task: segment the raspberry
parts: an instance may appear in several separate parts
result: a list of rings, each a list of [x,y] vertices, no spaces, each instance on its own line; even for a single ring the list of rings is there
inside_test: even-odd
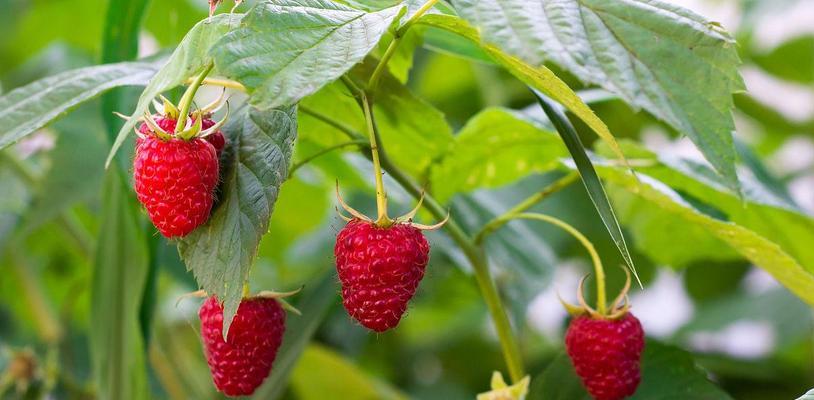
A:
[[[202,224],[208,219],[214,199],[214,193],[218,180],[218,159],[214,147],[208,142],[197,137],[187,141],[174,138],[167,140],[159,139],[143,124],[139,130],[149,132],[137,141],[134,163],[134,176],[135,188],[139,201],[145,207],[152,222],[161,233],[168,238],[183,237]],[[157,124],[170,124],[169,119],[156,118]]]
[[[269,374],[282,340],[285,328],[285,313],[278,301],[274,299],[257,297],[243,299],[234,318],[225,342],[222,335],[223,321],[223,308],[214,296],[206,300],[199,310],[199,315],[201,322],[201,333],[208,362],[214,383],[218,390],[228,396],[249,396],[259,387]]]
[[[221,130],[218,130],[204,138],[213,145],[219,157],[226,145],[226,139],[224,135]],[[206,130],[210,128],[217,123],[211,119],[211,114],[210,116],[204,115],[204,116],[201,122],[202,124],[202,130]]]
[[[377,332],[383,332],[396,326],[406,310],[407,304],[414,295],[429,259],[429,245],[421,230],[408,223],[397,223],[387,228],[381,228],[370,222],[353,219],[338,234],[335,247],[336,266],[342,286],[342,296],[344,306],[350,315],[364,326]]]
[[[644,332],[638,319],[629,312],[617,320],[595,319],[582,314],[571,321],[565,339],[567,352],[579,376],[591,395],[597,400],[620,400],[634,393],[640,381],[640,360],[644,345]]]

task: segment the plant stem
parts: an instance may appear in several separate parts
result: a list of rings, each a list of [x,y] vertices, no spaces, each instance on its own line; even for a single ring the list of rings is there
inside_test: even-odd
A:
[[[361,100],[362,103],[370,144],[371,159],[373,164],[375,177],[377,209],[378,214],[375,224],[380,227],[389,227],[392,223],[387,214],[387,196],[384,186],[379,155],[379,149],[377,143],[377,135],[374,118],[369,99],[363,92]]]
[[[523,364],[518,345],[513,335],[509,320],[496,287],[492,279],[487,259],[482,249],[475,245],[454,218],[450,218],[444,227],[450,236],[463,251],[468,260],[472,264],[476,280],[495,326],[500,341],[501,347],[512,381],[517,382],[523,378],[524,374]],[[394,165],[385,152],[381,150],[380,157],[382,166],[389,174],[395,180],[409,193],[415,198],[419,198],[422,193],[421,187],[410,179],[404,172]],[[440,205],[430,194],[424,193],[424,206],[435,218],[442,219],[447,215],[447,210]]]
[[[597,310],[602,316],[607,315],[606,301],[605,275],[601,260],[592,243],[578,230],[569,224],[559,219],[544,214],[534,213],[518,213],[506,216],[506,221],[513,219],[527,219],[544,221],[559,227],[566,231],[578,240],[588,252],[591,257],[596,276],[597,302]]]
[[[368,142],[363,140],[351,140],[346,142],[341,143],[331,146],[325,148],[315,153],[292,165],[289,171],[289,177],[293,176],[294,172],[306,164],[321,156],[338,149],[351,146],[360,146],[364,147],[368,146]]]
[[[211,61],[210,62],[199,75],[195,78],[187,89],[179,102],[179,116],[176,123],[175,133],[178,133],[182,131],[187,121],[190,108],[197,91],[206,77],[213,68],[215,63]]]
[[[409,28],[418,21],[418,19],[433,7],[439,0],[429,0],[420,8],[416,12],[408,21],[394,32],[394,38],[390,43],[381,59],[371,75],[368,85],[368,90],[374,90],[376,87],[389,61],[395,53],[395,51],[399,45],[404,35]]]
[[[551,195],[558,192],[577,180],[579,177],[578,173],[572,172],[549,185],[542,190],[532,195],[503,214],[493,219],[483,226],[480,232],[475,235],[474,240],[475,244],[480,245],[486,237],[488,235],[497,230],[510,220],[517,214],[524,212]]]

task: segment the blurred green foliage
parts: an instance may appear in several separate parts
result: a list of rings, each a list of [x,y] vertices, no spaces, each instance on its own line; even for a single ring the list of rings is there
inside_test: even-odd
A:
[[[432,233],[433,253],[427,275],[398,330],[375,336],[351,321],[338,303],[338,283],[333,278],[332,239],[344,222],[335,214],[333,195],[337,177],[351,202],[369,214],[374,204],[370,164],[355,152],[328,154],[305,166],[282,187],[268,234],[262,239],[250,279],[253,290],[282,290],[301,285],[322,289],[323,297],[304,296],[294,301],[319,317],[290,316],[290,326],[313,330],[314,341],[285,339],[291,365],[289,386],[261,389],[282,398],[437,399],[470,398],[487,389],[491,371],[505,368],[485,307],[460,254],[443,233]],[[92,101],[0,154],[0,372],[21,349],[32,349],[38,367],[29,394],[51,392],[55,398],[86,399],[102,393],[92,383],[90,345],[92,313],[90,294],[96,240],[110,222],[102,204],[103,162],[109,147],[99,101]],[[796,397],[814,385],[811,308],[759,272],[708,229],[669,214],[661,204],[642,201],[611,179],[609,190],[647,291],[665,290],[654,286],[662,275],[678,271],[681,292],[688,298],[692,313],[675,329],[649,345],[645,363],[662,363],[689,370],[700,364],[721,390],[703,384],[707,397],[764,400]],[[487,146],[472,146],[505,164],[527,158],[523,175],[485,177],[476,153],[455,165],[483,180],[475,184],[453,168],[434,169],[429,177],[467,229],[473,230],[562,174],[540,167],[563,153],[559,144],[540,152],[526,146],[524,133],[551,128],[529,123],[539,111],[523,85],[486,60],[481,49],[457,41],[458,55],[432,51],[458,39],[428,28],[410,64],[408,54],[392,65],[394,76],[409,77],[408,91],[387,79],[377,110],[386,143],[395,161],[417,175],[437,157],[489,129],[489,121],[522,114],[517,129],[500,138],[520,151],[495,156]],[[753,93],[736,95],[738,138],[748,141],[755,163],[745,168],[745,195],[739,199],[678,173],[672,167],[701,176],[706,170],[682,158],[677,148],[668,146],[656,155],[631,145],[625,152],[634,163],[664,159],[642,170],[666,182],[713,223],[739,222],[763,234],[812,266],[810,232],[794,213],[811,214],[789,199],[788,188],[814,175],[813,162],[798,169],[784,168],[778,148],[814,142],[814,111],[801,119],[788,118],[781,104],[769,104]],[[550,386],[574,380],[549,366],[566,362],[560,353],[563,318],[549,318],[555,327],[548,332],[536,322],[551,310],[533,301],[557,280],[564,297],[573,296],[566,274],[580,275],[590,269],[586,253],[570,236],[551,227],[515,221],[488,240],[488,250],[522,344],[534,394],[556,389],[559,399],[576,399],[584,393],[575,385]],[[101,61],[105,3],[94,0],[0,0],[0,85],[3,93],[48,75]],[[197,335],[197,300],[187,299],[176,305],[177,297],[198,288],[171,244],[161,237],[151,237],[156,272],[156,304],[146,352],[149,398],[216,399]],[[707,1],[732,4],[744,14],[736,33],[745,65],[814,97],[814,38],[810,33],[790,38],[772,49],[759,48],[753,34],[769,9],[779,12],[798,3],[794,0]],[[204,0],[150,1],[140,36],[141,55],[174,47],[208,11]],[[594,242],[607,267],[623,263],[582,188],[575,184],[533,209],[555,215],[577,227]],[[612,98],[590,104],[618,137],[647,142],[676,140],[679,135],[650,116]],[[768,325],[771,339],[766,351],[746,354],[699,345],[699,340],[744,320]],[[338,131],[301,111],[294,163],[344,139]],[[352,100],[339,85],[329,85],[302,104],[341,117],[359,131],[363,128]],[[390,180],[392,208],[410,209],[413,200]],[[575,120],[581,137],[601,154],[608,154],[585,125]],[[622,286],[622,270],[608,267],[611,293]],[[397,112],[412,115],[413,126],[388,117]],[[127,262],[108,259],[105,268],[128,268]],[[15,388],[0,388],[0,396],[19,398]],[[576,89],[585,89],[564,71],[561,76]],[[782,204],[789,212],[770,210],[767,204]],[[810,182],[802,196],[814,197]],[[369,66],[361,64],[356,73],[369,73]],[[671,305],[665,304],[661,313],[671,316]],[[136,222],[148,233],[143,216]],[[716,207],[704,203],[714,196]]]

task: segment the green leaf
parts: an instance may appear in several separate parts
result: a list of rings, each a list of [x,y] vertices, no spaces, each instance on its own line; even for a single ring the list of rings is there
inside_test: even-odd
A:
[[[148,389],[144,359],[145,352],[139,327],[139,314],[149,262],[144,236],[138,223],[138,208],[118,169],[108,171],[104,186],[102,225],[100,230],[91,291],[91,317],[89,335],[98,398],[123,399],[148,399]]]
[[[753,61],[764,70],[776,76],[789,81],[803,83],[810,83],[814,82],[814,36],[809,35],[795,38],[784,43],[766,54],[758,54],[753,56]]]
[[[223,129],[229,140],[231,152],[221,163],[222,181],[220,202],[206,223],[179,241],[179,251],[189,270],[193,271],[201,288],[211,295],[216,295],[224,308],[224,336],[227,332],[241,299],[243,286],[256,255],[261,238],[267,231],[270,218],[281,186],[287,177],[297,128],[296,119],[296,108],[261,111],[251,107],[244,107]]]
[[[96,103],[90,103],[88,107],[82,107],[51,126],[58,134],[54,149],[48,153],[50,164],[37,186],[31,208],[26,215],[26,229],[33,229],[54,218],[77,203],[91,199],[99,193],[104,175],[103,164],[107,146],[103,129],[100,123]]]
[[[76,69],[39,80],[11,91],[0,97],[0,149],[4,148],[72,110],[79,105],[114,87],[133,85],[144,85],[157,68],[152,62],[127,62]]]
[[[485,40],[533,65],[540,65],[550,60],[565,68],[587,83],[598,85],[618,95],[633,107],[645,109],[691,139],[732,189],[737,190],[738,184],[735,168],[736,155],[731,134],[734,129],[732,93],[746,89],[737,70],[740,63],[735,42],[719,25],[687,10],[658,0],[607,1],[603,0],[573,0],[556,2],[517,0],[455,0],[454,4],[462,16],[480,28]]]
[[[330,398],[341,399],[371,399],[394,400],[408,399],[405,395],[393,388],[371,377],[337,353],[320,345],[312,344],[306,348],[292,375],[291,385],[298,398],[302,400],[321,400]]]
[[[442,156],[453,139],[451,127],[446,121],[442,112],[415,95],[390,74],[384,74],[374,95],[374,113],[381,135],[382,146],[396,165],[415,176],[422,176],[433,161]],[[342,122],[355,132],[365,138],[366,127],[361,109],[348,91],[339,82],[327,86],[315,94],[303,100],[303,104],[308,109]],[[325,145],[333,144],[326,139],[336,135],[328,135],[328,131],[338,134],[337,130],[323,123],[318,123],[321,129],[317,131],[326,141]],[[360,77],[368,77],[374,65],[366,63],[353,70],[353,75]],[[342,141],[348,140],[344,136]]]
[[[238,29],[228,34],[214,47],[212,52],[218,69],[227,76],[244,84],[252,95],[250,103],[262,109],[295,104],[301,99],[340,77],[372,51],[403,7],[397,6],[374,12],[368,13],[326,0],[268,0],[257,5],[249,12]]]
[[[110,0],[108,6],[105,21],[102,44],[102,62],[105,63],[135,60],[138,55],[138,46],[141,23],[149,0]],[[129,107],[122,97],[128,92],[120,90],[114,90],[102,97],[102,114],[107,127],[108,136],[112,142],[115,138],[114,133],[119,123],[118,118],[112,113]]]
[[[212,60],[209,54],[210,49],[215,42],[222,37],[240,21],[242,14],[218,14],[195,25],[187,34],[166,62],[150,80],[140,97],[136,108],[131,115],[131,119],[122,126],[117,135],[106,161],[108,167],[116,153],[133,129],[139,117],[147,110],[151,101],[162,92],[182,84],[185,80],[202,71],[205,66]]]
[[[482,42],[479,31],[471,26],[464,20],[455,16],[434,14],[426,15],[419,20],[419,24],[435,27],[454,33],[479,45],[489,57],[525,84],[541,92],[558,102],[588,125],[597,135],[609,144],[618,158],[624,161],[624,156],[615,139],[607,127],[570,87],[545,66],[535,67],[514,56],[507,54],[495,46]]]
[[[271,375],[264,382],[251,398],[259,400],[271,400],[279,398],[284,392],[293,369],[307,345],[311,340],[330,308],[335,304],[337,299],[335,277],[331,271],[315,279],[312,287],[306,287],[306,292],[297,297],[302,298],[295,304],[303,315],[299,316],[289,313],[287,317],[286,330],[281,347],[276,357]]]
[[[617,186],[633,195],[657,206],[662,212],[660,219],[673,218],[686,224],[697,226],[731,247],[746,259],[765,270],[797,296],[810,304],[814,304],[814,253],[810,246],[814,223],[810,218],[774,205],[756,203],[745,206],[732,194],[721,193],[699,181],[658,165],[649,170],[641,169],[637,171],[638,182],[628,172],[616,167],[605,164],[598,166],[598,172],[610,187]],[[707,210],[697,208],[697,198],[702,198],[725,214],[711,213]],[[747,187],[743,194],[749,196],[750,191]],[[674,187],[667,186],[662,178]]]
[[[731,397],[708,380],[705,372],[696,366],[690,354],[680,349],[653,341],[648,341],[643,352],[641,382],[631,400],[730,400]],[[548,367],[545,371],[533,379],[528,400],[587,400],[591,398],[584,389],[566,354],[561,353]]]
[[[488,108],[470,119],[456,136],[445,157],[433,167],[431,179],[434,197],[444,203],[456,193],[469,192],[477,188],[492,188],[511,183],[532,173],[544,172],[556,168],[559,164],[558,159],[569,155],[558,137],[551,132],[547,131],[520,118],[512,111],[498,108]]]
[[[589,196],[603,223],[608,231],[621,255],[637,280],[639,277],[629,251],[622,231],[606,193],[582,142],[573,126],[564,114],[536,91],[533,91],[544,111],[557,130],[571,155]]]

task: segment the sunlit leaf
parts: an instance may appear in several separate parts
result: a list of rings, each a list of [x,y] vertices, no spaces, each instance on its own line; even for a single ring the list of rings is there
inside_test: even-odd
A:
[[[315,92],[328,83],[337,79],[365,57],[376,45],[403,7],[398,6],[371,13],[361,11],[326,0],[270,0],[258,4],[249,12],[239,28],[228,34],[212,49],[218,70],[227,76],[244,84],[252,95],[250,101],[255,106],[262,109],[294,104],[304,97]]]
[[[552,60],[586,82],[598,85],[618,95],[635,108],[643,108],[689,137],[724,178],[728,187],[737,190],[738,184],[735,168],[736,155],[731,134],[734,129],[732,93],[746,89],[738,72],[739,60],[735,42],[721,26],[683,8],[657,0],[608,1],[604,0],[573,0],[553,2],[540,0],[454,0],[454,4],[461,15],[480,28],[485,40],[535,66]]]
[[[379,399],[386,400],[407,399],[407,397],[388,385],[370,376],[335,352],[325,347],[312,344],[306,348],[292,375],[291,385],[298,398],[304,400],[320,400],[328,398],[347,399]]]
[[[560,140],[555,134],[518,117],[513,111],[496,108],[489,108],[472,117],[455,137],[454,142],[445,156],[432,170],[432,184],[434,197],[443,202],[455,194],[470,191],[477,188],[493,188],[513,182],[529,174],[543,172],[557,168],[559,158],[568,156],[568,152]]]
[[[76,69],[42,79],[11,91],[0,97],[0,150],[42,127],[57,118],[72,110],[80,104],[97,96],[106,91],[119,86],[136,85],[144,85],[157,68],[153,63],[141,62],[127,62]]]

